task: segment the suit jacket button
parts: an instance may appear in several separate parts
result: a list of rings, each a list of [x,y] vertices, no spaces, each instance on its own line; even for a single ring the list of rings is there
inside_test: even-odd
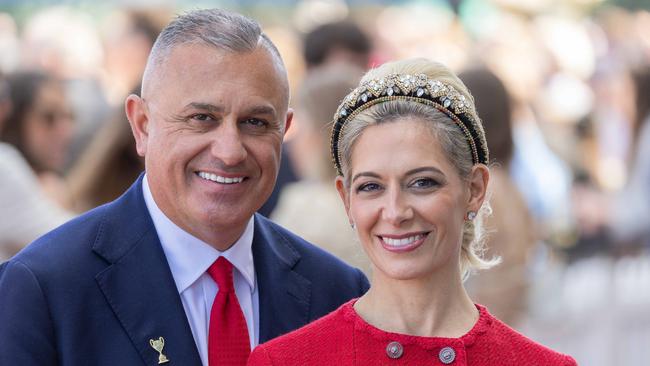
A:
[[[455,359],[456,354],[453,348],[449,347],[445,347],[440,350],[439,355],[439,359],[443,364],[447,365],[452,363]]]
[[[388,344],[386,348],[386,352],[389,358],[396,359],[400,358],[402,356],[403,352],[403,347],[399,342],[393,341]]]

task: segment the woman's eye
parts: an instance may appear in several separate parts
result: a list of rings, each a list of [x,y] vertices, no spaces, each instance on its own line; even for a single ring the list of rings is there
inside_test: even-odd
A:
[[[433,179],[429,178],[418,178],[411,183],[411,186],[417,188],[429,188],[434,187],[438,185],[438,182]]]
[[[381,189],[381,187],[379,184],[373,183],[364,183],[366,184],[362,184],[357,187],[357,192],[370,192],[375,191]]]

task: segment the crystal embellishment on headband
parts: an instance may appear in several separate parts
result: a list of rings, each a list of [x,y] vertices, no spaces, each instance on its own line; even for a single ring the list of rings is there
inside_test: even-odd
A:
[[[435,79],[430,79],[424,74],[390,74],[383,78],[366,81],[347,95],[343,100],[336,113],[331,138],[331,151],[333,160],[339,175],[342,175],[341,158],[338,146],[340,136],[347,122],[366,109],[378,103],[398,100],[413,101],[431,106],[446,114],[463,131],[471,151],[474,164],[487,164],[489,160],[488,150],[483,128],[477,116],[472,102],[450,85]]]

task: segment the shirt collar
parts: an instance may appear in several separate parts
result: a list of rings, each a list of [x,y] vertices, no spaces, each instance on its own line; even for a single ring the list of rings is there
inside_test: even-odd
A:
[[[240,273],[246,281],[252,294],[255,286],[255,275],[252,251],[252,244],[254,228],[254,217],[250,218],[242,235],[230,248],[223,252],[217,250],[208,244],[185,231],[172,222],[160,209],[155,202],[150,190],[146,174],[143,179],[143,192],[146,205],[153,222],[176,284],[179,294],[192,285],[220,256],[225,256]]]

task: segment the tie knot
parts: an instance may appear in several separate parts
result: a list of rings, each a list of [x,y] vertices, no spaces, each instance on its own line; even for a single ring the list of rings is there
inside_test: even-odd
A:
[[[233,280],[233,266],[225,257],[221,256],[209,267],[208,272],[209,274],[219,287],[219,291],[233,291],[234,287]]]

